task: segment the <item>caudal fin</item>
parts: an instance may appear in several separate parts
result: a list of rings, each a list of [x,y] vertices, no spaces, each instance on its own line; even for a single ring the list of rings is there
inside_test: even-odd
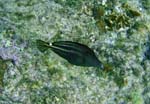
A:
[[[37,40],[36,41],[37,48],[42,52],[45,52],[49,47],[49,43],[39,39]]]

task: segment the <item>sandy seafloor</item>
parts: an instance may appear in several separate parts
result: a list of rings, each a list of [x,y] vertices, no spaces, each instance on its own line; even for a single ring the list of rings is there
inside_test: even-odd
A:
[[[150,0],[0,0],[0,57],[1,55],[0,64],[0,104],[150,104]],[[105,71],[99,68],[89,67],[83,67],[72,65],[62,58],[60,57],[50,50],[42,54],[37,48],[35,43],[36,39],[41,39],[50,42],[64,40],[79,42],[85,44],[93,49],[100,61],[107,67]],[[93,8],[99,8],[97,9],[91,9]]]

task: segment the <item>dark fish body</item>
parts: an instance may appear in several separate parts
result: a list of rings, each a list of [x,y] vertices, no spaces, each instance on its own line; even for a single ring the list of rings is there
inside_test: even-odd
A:
[[[91,49],[85,45],[75,42],[69,41],[61,41],[53,42],[50,46],[49,43],[45,42],[41,40],[37,40],[37,45],[40,51],[43,52],[47,50],[49,48],[57,54],[65,59],[70,63],[74,65],[81,66],[94,67],[98,67],[103,68],[103,65],[102,64],[98,59],[95,54],[92,50],[93,49]]]

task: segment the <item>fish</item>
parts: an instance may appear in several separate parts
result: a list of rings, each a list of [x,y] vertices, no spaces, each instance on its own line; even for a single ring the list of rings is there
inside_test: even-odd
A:
[[[87,46],[83,44],[77,42],[69,41],[56,41],[51,43],[43,41],[44,40],[37,39],[36,42],[37,47],[41,52],[45,52],[46,50],[50,49],[55,53],[61,57],[65,59],[70,63],[77,66],[90,67],[98,67],[102,69],[103,69],[103,65],[101,61],[97,58],[93,50]]]

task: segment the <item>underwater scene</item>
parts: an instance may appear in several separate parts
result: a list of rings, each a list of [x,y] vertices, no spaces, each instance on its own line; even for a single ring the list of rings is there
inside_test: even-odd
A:
[[[150,104],[150,0],[0,0],[0,104]]]

